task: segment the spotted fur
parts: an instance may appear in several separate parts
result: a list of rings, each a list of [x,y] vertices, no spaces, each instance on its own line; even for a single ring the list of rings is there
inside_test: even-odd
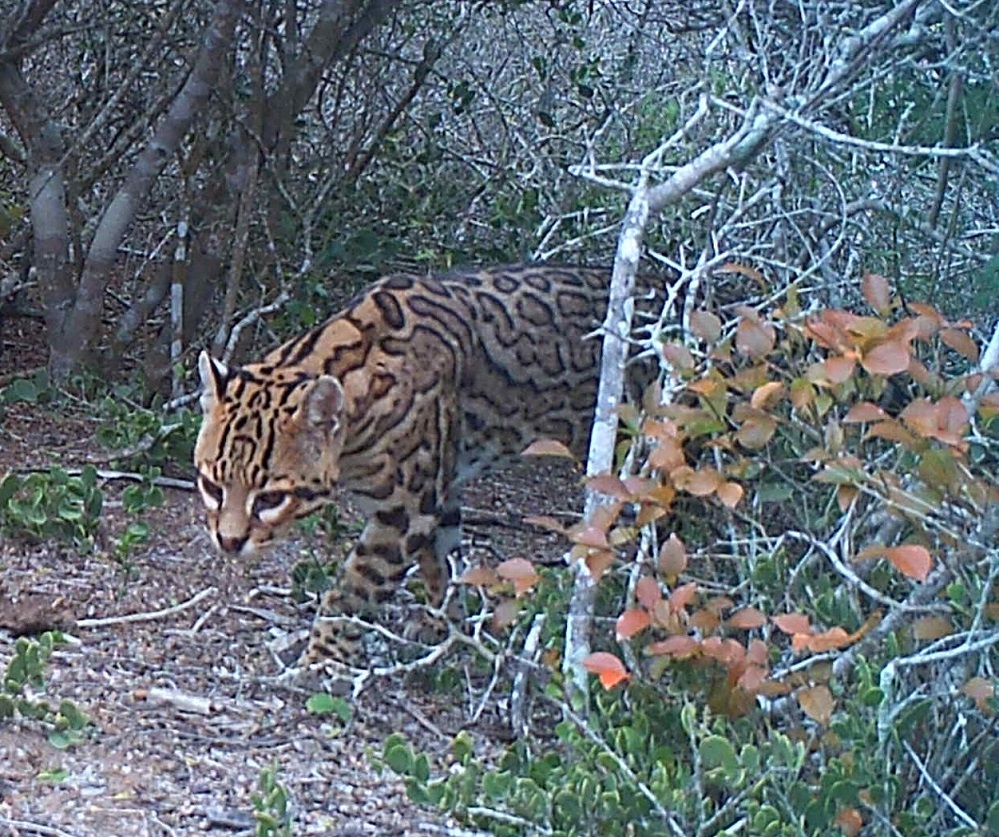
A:
[[[380,280],[329,320],[269,353],[261,362],[239,367],[227,366],[203,353],[199,360],[204,418],[194,455],[211,536],[223,552],[246,557],[269,545],[293,522],[332,500],[338,488],[351,491],[368,520],[335,588],[325,596],[302,663],[348,654],[343,630],[320,616],[370,611],[393,592],[409,569],[418,564],[431,601],[440,602],[448,580],[447,555],[460,544],[460,485],[494,463],[513,457],[537,439],[557,439],[582,454],[588,439],[597,384],[600,341],[591,334],[603,319],[609,276],[608,270],[549,266],[522,266],[451,274],[440,279],[398,274]]]

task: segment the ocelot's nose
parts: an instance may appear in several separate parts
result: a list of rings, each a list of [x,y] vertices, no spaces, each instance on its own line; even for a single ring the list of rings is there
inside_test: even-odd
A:
[[[231,537],[218,534],[217,539],[219,546],[224,552],[232,554],[238,554],[246,543],[248,539],[247,535]]]

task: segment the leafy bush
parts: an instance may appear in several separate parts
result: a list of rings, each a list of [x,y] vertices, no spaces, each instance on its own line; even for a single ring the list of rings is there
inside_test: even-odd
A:
[[[33,696],[29,690],[42,690],[45,685],[44,675],[46,664],[55,646],[64,642],[59,632],[44,632],[36,642],[22,637],[17,640],[14,647],[14,655],[8,664],[0,688],[0,722],[18,716],[40,722],[49,728],[48,738],[51,744],[62,750],[79,741],[84,730],[90,723],[88,717],[78,709],[72,701],[61,700],[57,709],[52,709],[48,702]]]
[[[56,538],[82,545],[90,545],[97,530],[103,503],[103,494],[97,483],[97,471],[91,466],[86,466],[78,476],[71,476],[63,468],[53,467],[47,472],[32,473],[24,476],[9,472],[0,483],[0,530],[6,534],[36,539]]]
[[[995,579],[999,576],[996,507],[999,395],[983,395],[968,323],[950,321],[929,306],[900,303],[882,277],[868,275],[862,289],[872,314],[800,310],[793,288],[779,310],[741,306],[729,321],[708,311],[690,311],[680,340],[672,336],[655,346],[665,361],[664,398],[646,398],[647,415],[624,412],[632,434],[628,473],[592,477],[589,486],[610,499],[589,520],[561,529],[600,586],[599,604],[616,628],[583,662],[606,689],[581,706],[564,700],[558,642],[544,646],[553,681],[544,698],[562,722],[520,738],[494,765],[476,754],[468,735],[454,741],[451,770],[437,778],[430,759],[397,735],[387,740],[381,762],[405,777],[412,799],[448,810],[493,833],[600,834],[681,834],[840,834],[973,835],[999,826],[999,776],[995,724]],[[462,580],[493,592],[548,597],[548,619],[557,624],[567,603],[552,599],[548,579],[523,558],[492,569],[475,569]]]

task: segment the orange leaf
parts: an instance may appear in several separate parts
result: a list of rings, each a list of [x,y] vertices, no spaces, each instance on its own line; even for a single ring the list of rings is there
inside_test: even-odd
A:
[[[790,613],[771,617],[774,623],[784,634],[810,634],[812,630],[808,615],[797,613]]]
[[[688,626],[697,631],[702,635],[713,633],[718,627],[720,623],[719,617],[713,612],[707,609],[700,609],[691,614],[688,620]]]
[[[621,500],[628,500],[632,497],[632,493],[616,475],[606,473],[587,478],[586,483],[589,488],[599,493]]]
[[[615,655],[605,652],[593,652],[583,662],[583,667],[590,673],[597,674],[603,686],[607,691],[619,683],[629,678],[629,675],[620,659]]]
[[[585,560],[588,568],[595,581],[599,581],[608,569],[613,565],[615,559],[614,552],[607,550],[595,550],[586,555]]]
[[[575,459],[575,456],[564,443],[553,439],[540,439],[532,443],[520,453],[523,456],[554,456]]]
[[[714,492],[724,479],[715,469],[708,467],[703,468],[696,471],[688,466],[684,466],[671,473],[671,479],[676,487],[695,496],[707,496]]]
[[[668,578],[677,576],[687,568],[687,553],[683,541],[674,534],[671,534],[668,540],[663,545],[658,556],[658,566],[661,573]]]
[[[855,362],[852,357],[842,356],[836,356],[827,359],[822,365],[825,374],[829,382],[836,384],[841,384],[848,380],[852,377],[855,367]]]
[[[744,491],[741,485],[733,482],[726,482],[719,486],[716,492],[718,497],[725,506],[731,509],[736,507],[744,495]]]
[[[959,691],[974,700],[980,711],[987,712],[993,715],[993,711],[986,702],[994,696],[994,687],[991,681],[981,677],[973,677],[962,686]]]
[[[783,394],[783,384],[776,381],[771,381],[756,388],[753,393],[750,399],[750,405],[756,409],[767,409],[771,408],[777,404]]]
[[[616,622],[616,635],[619,641],[629,639],[646,628],[651,624],[651,617],[648,611],[642,608],[632,608],[623,612],[618,618]]]
[[[482,566],[478,566],[470,569],[462,575],[458,582],[478,586],[490,586],[496,584],[499,579],[495,570]]]
[[[863,366],[870,374],[891,375],[906,371],[909,367],[910,355],[909,347],[903,343],[895,341],[890,341],[879,344],[864,354],[861,360]]]
[[[691,582],[674,589],[669,597],[670,609],[675,612],[685,609],[695,599],[697,592],[697,583]]]
[[[698,653],[701,645],[700,641],[690,636],[674,636],[651,644],[645,650],[646,654],[654,655],[671,656],[679,659],[688,658]]]
[[[745,691],[751,693],[756,693],[767,678],[767,669],[754,665],[749,665],[737,680],[737,685]]]
[[[722,326],[720,319],[713,313],[701,310],[694,310],[690,316],[690,328],[694,335],[705,342],[712,343],[718,340],[721,334]]]
[[[855,808],[851,807],[840,810],[836,815],[835,822],[846,837],[857,837],[863,828],[864,823],[860,812]]]
[[[932,566],[932,559],[928,550],[923,546],[911,544],[886,549],[886,556],[898,570],[909,577],[924,583]]]
[[[804,712],[812,719],[823,725],[827,725],[831,717],[835,704],[833,697],[828,687],[823,684],[800,690],[796,695],[799,704]]]
[[[888,417],[883,409],[871,402],[860,402],[853,407],[842,420],[844,424],[855,423],[870,423],[880,421]]]
[[[644,577],[636,583],[636,598],[642,606],[650,610],[654,608],[657,602],[662,599],[662,594],[658,582],[654,579],[650,577]]]
[[[945,328],[940,333],[940,338],[943,343],[972,361],[977,362],[979,358],[979,350],[977,345],[971,337],[963,331],[953,328]]]
[[[532,563],[523,557],[515,557],[502,562],[496,569],[497,574],[502,578],[513,582],[515,595],[519,596],[528,591],[538,581],[539,577]]]
[[[765,624],[767,620],[765,615],[757,609],[753,607],[745,607],[734,613],[726,620],[726,624],[732,628],[748,630],[758,628]]]
[[[869,273],[862,276],[862,290],[864,297],[874,310],[879,313],[885,313],[891,307],[891,290],[886,278],[878,274]]]
[[[850,644],[851,638],[842,627],[835,627],[823,633],[814,634],[807,639],[807,648],[814,653],[819,653],[840,648]]]

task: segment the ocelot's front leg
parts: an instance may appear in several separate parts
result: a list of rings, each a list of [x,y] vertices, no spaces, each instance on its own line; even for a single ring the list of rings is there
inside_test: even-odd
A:
[[[378,607],[394,595],[411,567],[419,567],[429,603],[435,607],[441,605],[449,580],[448,555],[460,544],[460,500],[454,479],[455,459],[449,412],[434,410],[436,445],[422,444],[395,465],[391,495],[377,501],[357,544],[351,552],[334,587],[324,594],[301,664],[310,665],[326,660],[349,662],[357,660],[361,628],[337,617],[356,615],[378,621]]]

